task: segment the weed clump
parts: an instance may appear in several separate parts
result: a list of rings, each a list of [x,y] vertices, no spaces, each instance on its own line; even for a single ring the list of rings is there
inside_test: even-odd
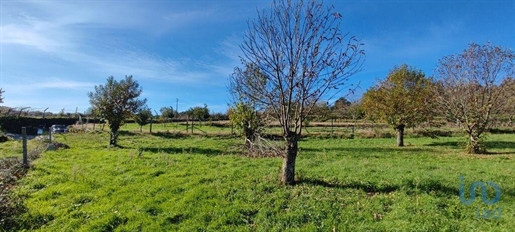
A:
[[[21,160],[17,157],[8,157],[0,160],[0,228],[4,228],[8,230],[15,230],[21,226],[23,226],[18,221],[17,217],[27,211],[23,201],[24,197],[15,194],[11,191],[20,179],[24,177],[28,171],[30,167],[23,164]],[[29,163],[39,157],[41,153],[47,149],[47,144],[40,144],[39,146],[28,152],[28,159]],[[59,143],[53,143],[58,145],[55,147],[65,147]]]
[[[259,137],[253,143],[247,140],[247,144],[242,147],[243,151],[242,154],[247,157],[256,158],[262,158],[281,157],[285,157],[285,150],[277,141],[273,141]]]
[[[427,130],[420,130],[416,132],[415,131],[415,136],[426,137],[435,138],[433,139],[438,139],[438,137],[450,137],[453,135],[451,130],[431,130],[425,129]]]
[[[70,147],[69,145],[62,143],[58,142],[54,142],[52,143],[48,146],[47,151],[55,151],[61,149],[69,149]]]
[[[6,142],[10,140],[10,139],[11,138],[6,135],[0,135],[0,143]]]
[[[15,157],[3,158],[5,159],[0,160],[0,228],[12,228],[16,226],[15,216],[20,214],[24,212],[25,208],[21,199],[9,193],[11,189],[13,189],[17,181],[23,177],[27,172],[27,168]]]

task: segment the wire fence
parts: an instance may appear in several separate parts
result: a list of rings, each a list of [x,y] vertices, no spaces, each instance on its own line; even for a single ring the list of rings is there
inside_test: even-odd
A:
[[[311,137],[329,137],[352,138],[389,138],[397,136],[394,127],[384,123],[376,123],[368,121],[335,121],[317,122],[310,122],[303,125],[302,132],[302,136]],[[214,121],[200,122],[196,121],[194,122],[164,122],[149,124],[142,126],[132,123],[124,124],[119,130],[135,133],[168,133],[179,134],[202,135],[211,135],[218,136],[237,135],[238,131],[233,127],[229,121]],[[449,123],[444,125],[427,124],[423,124],[405,129],[405,134],[409,136],[448,136],[463,133],[459,126]],[[84,132],[94,130],[99,131],[109,131],[109,124],[78,124],[73,126],[69,132]],[[262,134],[273,136],[282,136],[282,127],[277,123],[269,123],[264,129]]]
[[[21,142],[22,149],[9,154],[3,154],[0,157],[0,223],[1,227],[5,228],[4,226],[10,227],[9,226],[12,222],[12,215],[18,214],[23,208],[20,198],[10,194],[10,191],[15,185],[28,171],[31,163],[38,158],[45,151],[46,151],[51,144],[51,134],[39,136],[32,138],[30,142],[30,146],[27,145],[29,139],[25,133],[20,136],[10,137],[6,140],[22,140]],[[13,143],[19,146],[20,145],[17,141]],[[21,132],[25,132],[25,128],[23,128]]]

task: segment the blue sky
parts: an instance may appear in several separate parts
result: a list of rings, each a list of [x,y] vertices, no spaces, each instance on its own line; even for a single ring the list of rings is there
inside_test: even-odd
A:
[[[230,98],[227,92],[227,79],[239,62],[239,45],[243,40],[243,33],[247,28],[246,21],[256,16],[256,10],[270,7],[270,1],[254,0],[189,1],[183,0],[155,1],[66,1],[25,1],[0,0],[0,88],[5,89],[3,105],[13,107],[31,107],[35,110],[43,110],[48,107],[50,112],[58,112],[64,108],[66,112],[84,112],[89,106],[87,92],[93,91],[95,85],[103,84],[109,75],[121,80],[125,75],[133,75],[143,88],[143,97],[148,98],[148,104],[154,111],[169,105],[174,107],[179,98],[179,111],[205,104],[214,112],[225,112]],[[483,44],[488,41],[506,48],[515,50],[515,0],[437,0],[427,1],[405,0],[333,1],[325,0],[324,4],[334,4],[337,11],[343,15],[342,30],[362,39],[366,56],[364,70],[350,79],[351,83],[361,83],[357,95],[349,98],[356,98],[379,78],[383,79],[394,66],[406,63],[422,70],[428,75],[432,75],[438,60],[444,56],[461,52],[472,42]]]

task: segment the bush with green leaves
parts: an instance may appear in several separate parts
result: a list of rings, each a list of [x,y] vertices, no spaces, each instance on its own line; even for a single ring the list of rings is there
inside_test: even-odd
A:
[[[237,103],[230,111],[229,118],[232,124],[236,129],[245,139],[245,146],[250,147],[257,137],[259,133],[263,129],[264,123],[263,119],[255,109],[248,104],[241,103]]]

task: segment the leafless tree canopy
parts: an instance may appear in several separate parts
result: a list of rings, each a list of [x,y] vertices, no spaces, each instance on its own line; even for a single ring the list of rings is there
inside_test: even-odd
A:
[[[361,69],[363,51],[359,40],[352,36],[342,33],[340,29],[341,14],[335,12],[333,7],[324,7],[322,3],[315,1],[282,1],[276,0],[269,11],[258,12],[258,17],[256,21],[248,22],[249,29],[245,35],[245,42],[240,46],[244,54],[241,59],[244,69],[237,68],[231,80],[233,88],[243,97],[251,100],[271,111],[274,117],[278,119],[286,132],[288,128],[293,128],[295,133],[301,134],[302,121],[317,101],[328,94],[334,94],[347,83],[348,78]],[[257,75],[248,75],[252,71]]]
[[[484,152],[480,139],[483,133],[489,127],[489,123],[492,116],[502,109],[501,104],[503,102],[500,98],[503,94],[503,89],[499,87],[502,80],[515,74],[515,54],[511,51],[509,51],[488,43],[484,45],[470,44],[468,48],[460,54],[447,56],[440,60],[437,69],[437,73],[440,78],[439,104],[450,119],[456,120],[462,124],[470,137],[470,153],[479,153]]]
[[[364,53],[359,40],[340,31],[340,25],[342,15],[335,11],[333,7],[326,7],[320,2],[313,0],[306,1],[274,0],[270,9],[259,12],[256,20],[248,23],[249,30],[245,34],[244,43],[240,46],[244,55],[240,58],[244,68],[237,68],[231,79],[231,90],[236,92],[239,98],[253,103],[252,105],[265,108],[281,124],[286,146],[283,167],[282,181],[286,184],[294,184],[295,163],[298,147],[298,140],[302,132],[303,123],[313,107],[322,97],[338,93],[344,86],[350,76],[361,70]]]

